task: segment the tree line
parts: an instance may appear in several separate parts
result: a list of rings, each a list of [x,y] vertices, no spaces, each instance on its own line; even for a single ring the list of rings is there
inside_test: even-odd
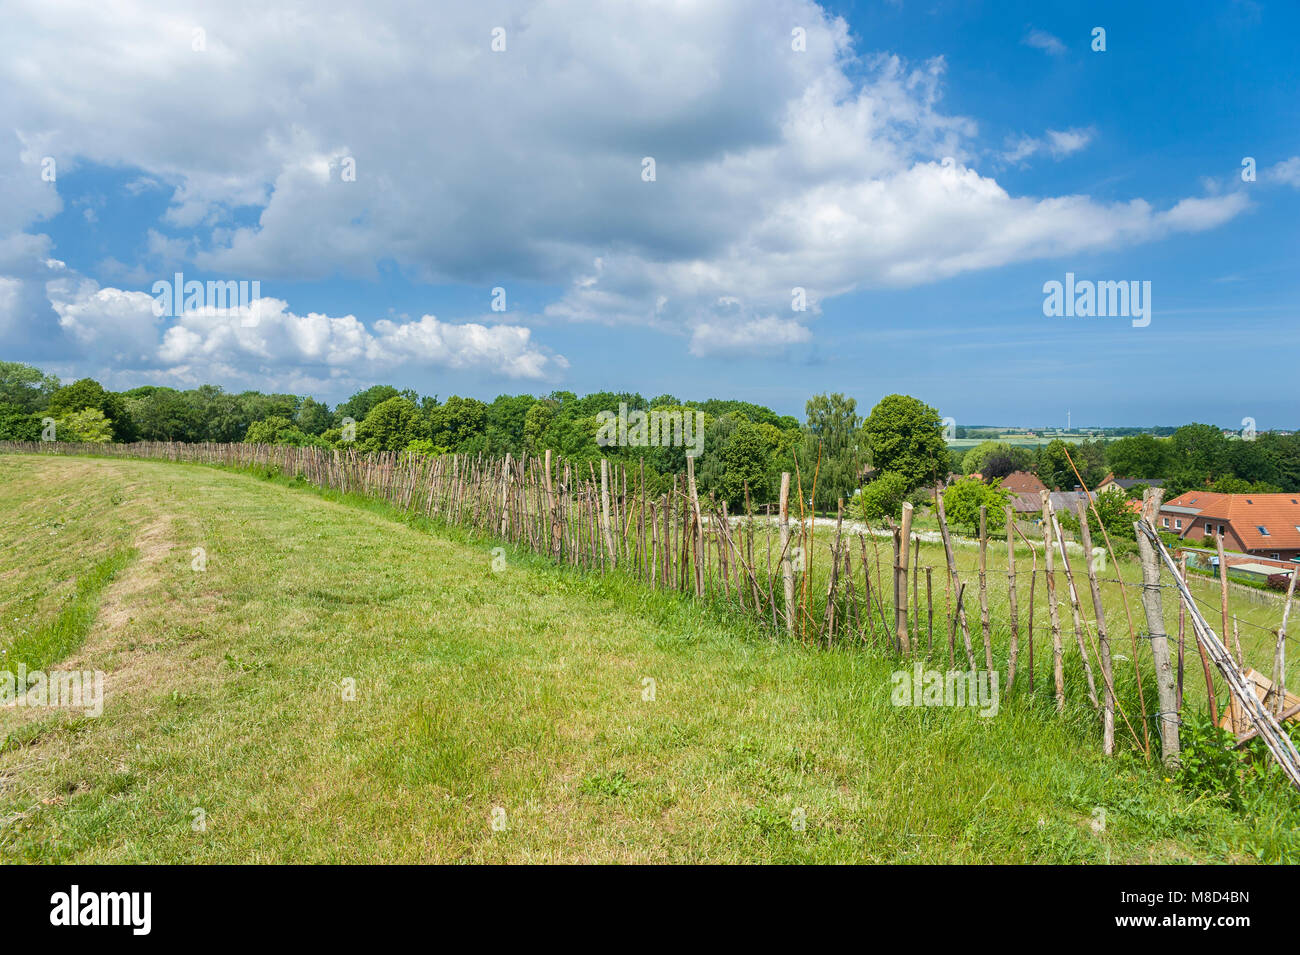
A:
[[[149,385],[114,393],[88,377],[66,384],[30,365],[0,361],[0,440],[241,442],[376,451],[503,456],[555,452],[581,467],[605,457],[646,469],[648,486],[662,494],[685,469],[690,447],[681,441],[646,447],[597,443],[602,417],[619,411],[692,415],[703,423],[703,440],[695,468],[701,490],[739,510],[775,501],[782,472],[792,472],[805,505],[832,512],[841,498],[852,504],[851,514],[872,519],[897,514],[904,500],[928,501],[936,485],[977,471],[988,492],[964,483],[960,500],[986,504],[996,496],[997,480],[1016,470],[1033,471],[1051,488],[1073,489],[1078,484],[1061,440],[1034,447],[989,440],[964,451],[947,447],[939,411],[913,396],[886,395],[865,415],[859,414],[856,400],[835,392],[808,399],[803,422],[754,403],[726,399],[688,400],[665,394],[648,399],[636,393],[598,392],[581,397],[570,391],[499,396],[492,402],[454,395],[445,400],[388,385],[366,387],[332,408],[310,396],[252,391],[230,393],[213,384],[187,390]],[[1164,480],[1171,491],[1206,485],[1223,490],[1300,490],[1300,436],[1260,433],[1255,441],[1230,440],[1212,425],[1190,424],[1163,438],[1141,432],[1111,441],[1084,441],[1069,448],[1076,468],[1091,487],[1107,475]]]
[[[965,474],[978,473],[986,480],[1001,478],[1016,470],[1032,471],[1050,488],[1073,489],[1078,483],[1070,457],[1088,486],[1093,487],[1111,473],[1120,478],[1148,479],[1163,482],[1167,499],[1196,487],[1227,493],[1300,492],[1300,434],[1263,431],[1252,437],[1228,436],[1217,426],[1195,422],[1171,430],[1167,438],[1148,433],[1133,434],[1108,441],[1093,439],[1070,445],[1058,438],[1035,448],[992,440],[985,441],[960,454],[960,466],[954,458],[954,470]]]

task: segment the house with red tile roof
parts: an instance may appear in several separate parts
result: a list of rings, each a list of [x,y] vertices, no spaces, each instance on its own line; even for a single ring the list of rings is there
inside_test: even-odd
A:
[[[1225,548],[1262,557],[1288,561],[1300,557],[1300,493],[1228,494],[1194,489],[1163,503],[1157,519],[1160,529],[1197,544],[1206,537],[1223,534]]]
[[[1046,489],[1042,481],[1034,473],[1021,470],[1013,472],[1004,477],[1001,482],[1001,487],[1017,495],[1031,493],[1036,494],[1040,491]]]

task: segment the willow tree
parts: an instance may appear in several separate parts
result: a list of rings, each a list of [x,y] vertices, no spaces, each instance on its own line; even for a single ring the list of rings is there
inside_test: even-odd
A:
[[[813,476],[816,471],[816,507],[823,510],[833,510],[839,498],[849,498],[859,485],[868,457],[861,430],[862,419],[856,412],[856,400],[837,393],[813,396],[806,404],[806,418],[800,464],[805,497],[811,497]],[[820,451],[820,466],[816,465]]]

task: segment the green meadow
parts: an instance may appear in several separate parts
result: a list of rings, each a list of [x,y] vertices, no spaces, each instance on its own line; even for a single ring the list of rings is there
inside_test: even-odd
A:
[[[1189,787],[1133,751],[1103,759],[1092,709],[1080,697],[1059,716],[1047,691],[1047,657],[1040,658],[1040,693],[1007,693],[993,718],[969,708],[904,708],[891,705],[892,658],[859,646],[815,649],[772,636],[728,609],[654,591],[619,575],[588,575],[509,548],[494,562],[496,542],[294,482],[204,467],[129,460],[0,455],[0,658],[4,666],[105,672],[103,714],[15,707],[0,709],[0,857],[9,862],[148,863],[351,862],[758,862],[1101,863],[1294,861],[1300,854],[1300,799],[1272,778],[1233,801]]]

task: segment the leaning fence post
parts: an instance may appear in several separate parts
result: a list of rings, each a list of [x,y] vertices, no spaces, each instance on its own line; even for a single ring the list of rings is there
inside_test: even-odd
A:
[[[1188,610],[1188,614],[1205,650],[1224,676],[1231,694],[1236,697],[1241,710],[1253,727],[1236,745],[1255,735],[1260,736],[1294,786],[1300,790],[1300,754],[1267,706],[1255,694],[1253,684],[1247,680],[1222,642],[1208,625],[1195,602],[1185,581],[1178,579],[1176,566],[1153,528],[1141,522],[1134,524],[1140,535],[1145,535],[1153,548],[1158,548],[1160,557],[1175,577],[1175,584]]]

